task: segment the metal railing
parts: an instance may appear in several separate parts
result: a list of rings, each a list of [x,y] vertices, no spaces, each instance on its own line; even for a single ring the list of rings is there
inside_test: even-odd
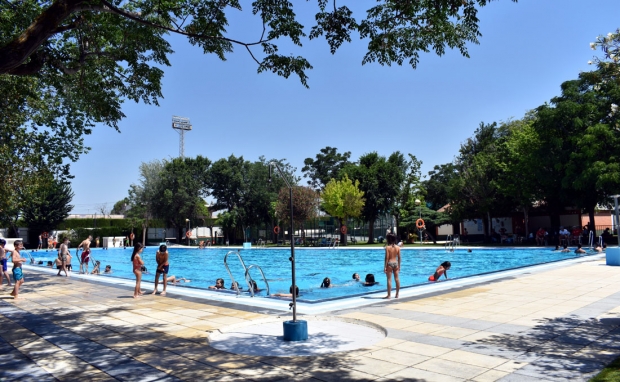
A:
[[[257,268],[260,272],[266,285],[267,289],[267,295],[270,295],[269,285],[262,269],[257,264],[251,264],[248,268],[245,264],[239,250],[235,251],[230,251],[225,255],[224,260],[224,264],[229,275],[231,279],[231,285],[235,285],[235,280],[227,262],[227,257],[232,253],[236,255],[240,262],[245,274],[245,280],[247,285],[248,285],[251,296],[254,297],[254,290],[251,276],[249,270],[253,268]],[[236,287],[237,296],[240,295],[241,289]]]

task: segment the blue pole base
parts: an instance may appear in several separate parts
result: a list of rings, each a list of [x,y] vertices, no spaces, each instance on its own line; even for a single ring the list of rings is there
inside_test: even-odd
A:
[[[287,321],[283,322],[283,328],[284,332],[283,339],[286,341],[303,341],[308,339],[308,334],[307,321],[301,320],[295,321]]]

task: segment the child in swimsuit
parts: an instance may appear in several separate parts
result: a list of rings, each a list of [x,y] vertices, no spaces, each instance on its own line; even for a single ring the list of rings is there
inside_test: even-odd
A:
[[[396,236],[391,233],[387,235],[388,244],[385,250],[384,270],[387,277],[387,295],[385,299],[391,299],[392,273],[394,274],[394,278],[396,285],[396,291],[395,298],[399,297],[400,284],[399,273],[400,272],[401,256],[400,248],[396,244]]]
[[[449,268],[450,270],[451,264],[449,261],[445,261],[437,268],[434,274],[430,276],[428,280],[432,282],[439,281],[440,275],[444,275],[445,279],[448,280],[447,271]]]
[[[22,263],[28,261],[20,256],[19,250],[23,248],[22,240],[16,240],[14,243],[14,247],[15,249],[12,254],[13,266],[13,275],[15,282],[13,292],[10,293],[16,300],[18,297],[20,287],[24,282],[22,267]]]
[[[144,263],[140,256],[141,251],[142,253],[143,248],[141,243],[135,243],[134,249],[132,253],[131,260],[133,267],[133,272],[136,277],[136,286],[135,286],[133,298],[137,298],[142,297],[143,293],[140,289],[141,278],[142,274],[141,268]]]

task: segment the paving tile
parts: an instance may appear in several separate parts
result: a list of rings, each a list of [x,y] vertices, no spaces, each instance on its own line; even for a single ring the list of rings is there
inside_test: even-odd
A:
[[[391,381],[416,382],[461,382],[465,381],[465,379],[442,374],[436,372],[419,369],[414,367],[410,367],[389,375],[376,381],[385,382]]]
[[[483,373],[471,379],[471,381],[478,382],[493,382],[498,380],[504,377],[510,373],[506,372],[505,372],[497,370],[490,370],[488,371]]]
[[[366,354],[365,356],[371,358],[377,359],[402,365],[407,366],[412,366],[414,365],[430,359],[430,357],[422,355],[391,349],[380,349],[380,350],[371,352]]]
[[[429,371],[441,371],[441,373],[454,377],[466,379],[471,379],[489,370],[487,368],[465,364],[458,362],[435,358],[416,365],[415,367],[421,369]]]
[[[396,372],[405,368],[406,366],[390,362],[380,360],[364,356],[358,357],[351,361],[350,368],[358,371],[379,377],[382,377],[392,373]]]
[[[490,369],[494,368],[506,362],[508,359],[503,358],[485,355],[480,354],[461,350],[454,350],[450,352],[440,355],[438,358],[466,364],[485,368]]]

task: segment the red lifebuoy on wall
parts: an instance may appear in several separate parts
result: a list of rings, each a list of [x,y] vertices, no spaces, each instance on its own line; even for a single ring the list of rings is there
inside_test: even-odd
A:
[[[275,226],[273,229],[273,231],[276,235],[280,233],[280,228],[279,226]]]
[[[186,237],[188,238],[192,236],[191,230],[190,232],[189,229],[186,233]]]
[[[425,225],[425,224],[424,220],[420,218],[416,220],[416,227],[419,229],[423,228]]]
[[[344,224],[340,229],[341,233],[345,235],[347,234],[347,228]]]
[[[130,240],[134,240],[135,236],[133,232],[130,234]]]

